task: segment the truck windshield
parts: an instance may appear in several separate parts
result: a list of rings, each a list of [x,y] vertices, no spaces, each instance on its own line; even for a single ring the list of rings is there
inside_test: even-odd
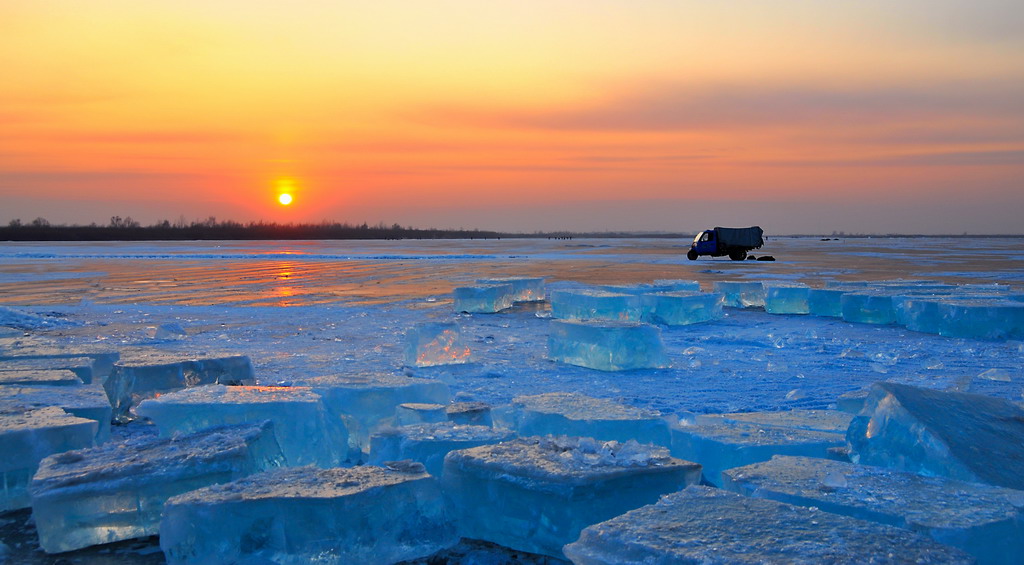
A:
[[[700,241],[705,232],[700,232],[694,237],[693,242],[696,243]]]

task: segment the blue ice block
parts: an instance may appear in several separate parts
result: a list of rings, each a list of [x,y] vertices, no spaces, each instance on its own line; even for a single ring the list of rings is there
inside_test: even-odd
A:
[[[968,564],[974,561],[968,554],[910,531],[833,514],[813,508],[795,506],[770,500],[746,497],[730,492],[702,486],[692,486],[649,505],[585,529],[578,540],[564,548],[565,554],[575,565],[670,564],[755,564],[782,563],[850,565],[869,563]]]
[[[694,280],[674,279],[656,279],[653,284],[656,286],[668,287],[666,291],[672,292],[677,291],[692,291],[699,292],[701,289],[699,281]]]
[[[668,424],[657,411],[633,407],[608,400],[589,397],[578,393],[547,393],[536,395],[514,397],[512,404],[512,424],[521,436],[563,435],[592,437],[603,441],[614,440],[625,442],[631,439],[644,444],[651,443],[666,446],[671,442]]]
[[[395,425],[402,426],[427,423],[445,422],[448,420],[447,411],[447,406],[442,404],[426,403],[402,403],[396,407],[395,416]]]
[[[885,291],[857,291],[843,294],[840,299],[843,320],[849,322],[863,323],[884,325],[896,323],[896,315],[893,303],[893,293]]]
[[[941,320],[938,333],[946,337],[969,338],[991,340],[1015,340],[1024,339],[1024,302],[1009,300],[963,299],[943,301],[937,306]]]
[[[795,410],[730,413],[716,415],[700,416],[696,419],[698,423],[713,423],[721,421],[772,427],[845,434],[853,417],[850,413],[837,410]]]
[[[765,307],[765,291],[762,281],[714,281],[714,291],[723,294],[723,306],[740,308],[757,307]]]
[[[207,429],[195,434],[170,438],[149,437],[51,456],[43,460],[31,483],[33,514],[42,548],[51,554],[121,540],[156,535],[159,530],[161,512],[164,502],[170,497],[213,484],[227,482],[283,464],[283,459],[270,422]]]
[[[970,553],[982,564],[1007,565],[1018,563],[1024,552],[1024,491],[902,472],[889,469],[812,458],[777,456],[769,461],[724,471],[724,488],[740,494],[779,501],[912,530]]]
[[[424,367],[468,363],[471,359],[471,350],[467,342],[462,336],[460,328],[457,324],[449,322],[426,322],[417,324],[406,333],[405,365],[413,367]]]
[[[561,362],[604,371],[616,371],[636,369],[666,368],[671,365],[661,338],[660,329],[648,324],[624,322],[596,321],[585,322],[552,320],[549,327],[548,358]]]
[[[809,314],[809,288],[806,284],[789,282],[785,283],[775,282],[767,282],[763,284],[765,291],[765,311],[774,314]]]
[[[639,294],[629,294],[593,289],[567,289],[565,290],[553,290],[550,294],[551,313],[553,318],[573,320],[601,320],[624,321],[640,321],[642,317],[642,310]]]
[[[381,430],[371,435],[369,463],[373,465],[381,465],[386,462],[409,459],[423,464],[427,472],[436,477],[440,477],[443,470],[444,457],[451,451],[508,441],[516,437],[512,430],[496,430],[486,426],[474,425],[458,425],[451,422],[409,425]]]
[[[687,291],[674,291],[669,292],[646,294],[641,296],[641,301],[644,312],[644,321],[669,325],[686,325],[719,319],[723,317],[722,303],[723,299],[722,295],[718,293],[706,293]]]
[[[971,482],[980,482],[1017,489],[1024,489],[1024,477],[1019,462],[1024,462],[1024,408],[1010,400],[967,393],[940,391],[881,381],[873,386],[861,412],[852,421],[847,434],[852,462],[887,467],[928,475],[948,477]]]
[[[809,313],[816,316],[837,317],[842,317],[841,296],[850,291],[849,289],[835,288],[812,288],[808,290],[808,309]]]
[[[171,498],[165,505],[160,530],[160,544],[169,565],[220,563],[301,563],[383,565],[424,558],[458,543],[436,479],[423,472],[421,465],[411,464],[389,468],[370,466],[324,469],[305,467],[280,469],[257,474],[229,483],[207,487]]]
[[[512,284],[488,284],[484,285],[457,287],[453,289],[454,308],[455,312],[479,313],[496,313],[511,308],[513,304],[514,293]]]
[[[563,558],[562,547],[576,539],[583,528],[640,506],[655,502],[659,497],[695,483],[699,477],[699,465],[670,457],[666,449],[629,442],[599,442],[590,438],[529,438],[450,452],[445,459],[442,481],[446,496],[457,515],[459,534],[465,538],[484,540],[517,550]]]
[[[104,390],[97,384],[87,386],[63,387],[41,386],[0,386],[0,413],[16,413],[21,411],[55,406],[74,416],[97,421],[96,443],[101,444],[109,439],[112,410]]]
[[[542,301],[546,298],[545,283],[545,278],[541,277],[507,277],[505,278],[494,278],[478,279],[476,282],[480,284],[508,284],[512,286],[512,297],[514,302],[529,302]]]

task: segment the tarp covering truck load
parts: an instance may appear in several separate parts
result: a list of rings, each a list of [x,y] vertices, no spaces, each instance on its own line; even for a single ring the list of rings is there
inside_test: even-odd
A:
[[[691,260],[696,260],[698,256],[707,255],[714,257],[727,255],[733,260],[744,260],[750,250],[757,249],[764,244],[762,227],[755,226],[746,228],[732,228],[718,227],[700,232],[695,237],[686,257]]]

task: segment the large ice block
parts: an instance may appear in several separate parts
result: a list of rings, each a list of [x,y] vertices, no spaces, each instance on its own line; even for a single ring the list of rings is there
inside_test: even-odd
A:
[[[513,439],[516,434],[510,430],[496,430],[489,427],[477,425],[457,425],[449,422],[410,425],[385,429],[375,433],[371,436],[369,463],[373,465],[381,465],[389,461],[408,460],[416,461],[424,465],[427,472],[436,477],[440,477],[443,469],[444,457],[451,451],[492,444]]]
[[[791,282],[763,282],[765,293],[765,311],[774,314],[809,314],[809,294],[810,288],[806,284]]]
[[[644,321],[669,325],[685,325],[709,321],[722,318],[723,314],[722,304],[723,296],[718,293],[706,293],[687,291],[667,292],[647,294],[641,296],[641,301],[644,312]]]
[[[548,358],[569,364],[605,371],[616,371],[636,369],[666,368],[671,365],[661,338],[660,329],[652,325],[632,322],[551,320],[549,327]]]
[[[979,482],[1024,490],[1024,408],[1010,400],[967,393],[939,391],[889,382],[874,384],[862,410],[852,421],[847,436],[853,462],[894,468],[927,475],[948,477],[971,482]]]
[[[254,368],[249,358],[243,355],[232,355],[220,357],[186,358],[165,354],[148,353],[136,355],[122,359],[115,364],[104,384],[112,406],[115,421],[124,422],[131,419],[130,409],[147,398],[193,386],[213,384],[232,385],[255,384]]]
[[[102,351],[62,346],[42,344],[26,345],[16,344],[8,348],[0,348],[0,361],[8,361],[19,362],[30,359],[53,360],[58,363],[66,363],[78,366],[81,358],[87,358],[91,360],[91,373],[94,381],[100,383],[107,378],[113,367],[114,363],[120,359],[120,353],[116,351]]]
[[[912,530],[973,554],[981,564],[1015,564],[1024,554],[1024,491],[902,472],[889,469],[812,458],[777,456],[770,461],[727,470],[723,474],[724,488],[744,495],[770,499]]]
[[[307,387],[277,387],[204,385],[164,394],[157,398],[144,400],[136,410],[139,416],[150,418],[158,428],[161,436],[192,433],[211,427],[269,420],[274,423],[273,430],[287,462],[291,466],[314,464],[325,467],[339,464],[347,458],[348,433],[340,420],[329,418],[319,395]]]
[[[710,416],[700,416],[693,425],[681,425],[672,428],[672,454],[677,457],[697,462],[703,466],[703,480],[709,484],[721,486],[721,472],[730,468],[768,460],[774,455],[796,455],[827,458],[831,448],[843,447],[846,443],[844,434],[840,431],[823,431],[816,429],[806,429],[821,426],[809,425],[798,428],[775,419],[776,425],[769,425],[759,422],[744,422],[734,417]]]
[[[713,285],[714,291],[723,295],[723,305],[729,307],[743,308],[752,307],[763,307],[765,304],[765,291],[762,281],[715,281]]]
[[[462,337],[460,329],[457,324],[449,322],[427,322],[417,324],[406,333],[405,365],[415,367],[425,367],[443,365],[468,363],[471,359],[471,351],[467,341]]]
[[[454,312],[481,313],[496,313],[512,307],[514,295],[512,284],[489,284],[471,286],[457,287],[453,289]]]
[[[75,374],[84,384],[90,384],[94,382],[94,372],[93,367],[96,362],[94,359],[86,357],[70,357],[66,358],[38,358],[12,359],[0,361],[0,372],[26,370],[68,370]]]
[[[492,426],[493,422],[490,405],[483,402],[452,402],[446,409],[448,420],[456,424],[463,425],[473,425]]]
[[[639,295],[622,293],[593,289],[563,289],[550,291],[551,314],[553,318],[572,320],[592,320],[631,321],[635,322],[642,320],[642,308]]]
[[[695,483],[699,477],[699,465],[670,457],[667,449],[635,443],[600,442],[591,438],[562,438],[529,438],[450,452],[445,459],[442,483],[457,517],[460,537],[489,541],[513,549],[563,558],[561,547],[576,539],[583,528],[640,506],[654,502],[661,496]]]
[[[368,451],[370,434],[377,429],[392,424],[398,406],[405,403],[448,404],[450,394],[448,385],[437,380],[379,373],[366,375],[339,375],[319,377],[301,380],[297,383],[309,387],[323,397],[324,403],[331,418],[342,421],[348,431],[350,447],[356,452],[355,458]]]
[[[395,421],[396,425],[400,426],[447,421],[447,406],[441,404],[421,403],[403,403],[396,408],[395,417]]]
[[[868,291],[845,292],[840,298],[843,321],[883,325],[896,323],[896,315],[893,303],[893,293],[886,291]]]
[[[89,546],[158,534],[163,503],[170,497],[213,484],[227,482],[281,465],[283,458],[269,422],[213,428],[195,434],[168,438],[148,438],[54,455],[43,460],[31,483],[32,507],[41,547],[49,553],[65,552]]]
[[[41,460],[50,455],[93,446],[97,430],[97,421],[74,416],[57,407],[47,407],[24,412],[0,413],[0,497],[0,512],[30,506],[29,483]]]
[[[230,483],[208,487],[167,500],[160,529],[160,543],[169,564],[264,563],[342,565],[385,565],[425,557],[456,544],[458,540],[436,480],[421,470],[423,466],[413,464],[402,467],[388,468],[365,466],[349,468],[316,469],[307,467],[282,469],[258,474]]]
[[[100,444],[108,440],[110,435],[111,408],[103,388],[96,386],[59,387],[37,386],[10,386],[0,387],[0,412],[15,413],[54,406],[61,408],[71,415],[97,421],[96,443]]]
[[[808,311],[811,315],[831,317],[842,317],[841,296],[849,291],[849,289],[835,288],[812,288],[808,290]]]
[[[999,301],[978,299],[945,300],[938,305],[939,314],[942,320],[938,334],[949,337],[995,340],[1024,339],[1024,302],[1012,300]]]
[[[585,529],[578,540],[565,548],[565,553],[575,565],[672,564],[774,563],[856,565],[867,563],[886,564],[969,564],[974,560],[966,553],[910,531],[829,513],[813,508],[795,506],[770,500],[752,498],[705,486],[691,486],[680,492],[666,496],[657,502]]]
[[[698,416],[697,423],[712,423],[721,421],[803,430],[845,434],[853,417],[850,413],[837,410],[787,410],[783,411],[772,411],[729,413],[718,415]]]
[[[73,372],[66,369],[38,369],[36,370],[20,370],[0,371],[0,388],[8,386],[60,386],[64,387],[81,386],[84,382]]]
[[[541,277],[507,277],[505,278],[494,278],[478,279],[476,282],[480,284],[508,284],[512,286],[512,297],[514,302],[529,302],[542,301],[546,298],[545,283],[545,278]]]
[[[594,398],[575,393],[548,393],[544,394],[515,397],[512,402],[512,412],[513,424],[520,436],[541,436],[552,435],[585,436],[604,441],[613,440],[624,442],[632,439],[644,444],[652,443],[667,447],[671,443],[668,424],[657,411],[638,408],[603,399]]]

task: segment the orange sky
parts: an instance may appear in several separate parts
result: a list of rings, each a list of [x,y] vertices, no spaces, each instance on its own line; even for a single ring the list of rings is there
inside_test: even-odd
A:
[[[416,226],[518,230],[693,230],[709,226],[761,224],[771,233],[891,232],[940,233],[1021,233],[1024,196],[1024,4],[1017,0],[928,0],[825,2],[819,0],[705,1],[327,1],[178,0],[174,2],[5,0],[0,13],[0,222],[41,217],[55,223],[108,223],[110,216],[130,216],[146,225],[164,219],[382,222]],[[295,203],[281,207],[276,196],[287,186]]]

